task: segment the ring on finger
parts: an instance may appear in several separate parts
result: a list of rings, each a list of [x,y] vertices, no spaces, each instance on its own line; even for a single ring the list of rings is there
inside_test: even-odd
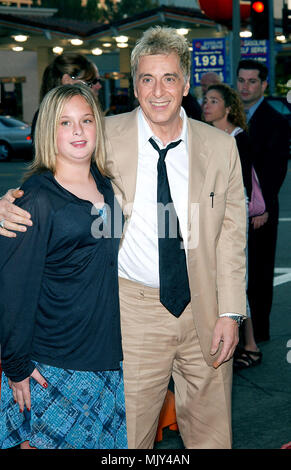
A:
[[[2,228],[6,228],[4,227],[5,221],[5,219],[1,219],[0,223],[0,227]]]

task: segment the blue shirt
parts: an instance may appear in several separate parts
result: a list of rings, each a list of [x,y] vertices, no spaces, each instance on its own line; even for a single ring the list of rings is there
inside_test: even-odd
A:
[[[24,233],[18,233],[16,238],[0,237],[0,320],[1,362],[5,374],[14,381],[20,381],[29,376],[34,368],[32,360],[57,367],[67,369],[91,371],[118,369],[122,358],[119,305],[117,260],[120,237],[114,233],[114,216],[122,218],[120,209],[114,197],[110,181],[106,178],[94,167],[92,172],[99,190],[103,194],[108,214],[107,224],[100,223],[100,216],[89,201],[80,199],[59,185],[50,171],[32,176],[23,184],[24,196],[17,200],[17,204],[31,213],[34,224]],[[98,226],[100,231],[93,234],[91,229]]]
[[[264,99],[264,97],[261,97],[254,105],[249,108],[250,109],[245,110],[247,118],[247,122],[249,122],[253,115]]]

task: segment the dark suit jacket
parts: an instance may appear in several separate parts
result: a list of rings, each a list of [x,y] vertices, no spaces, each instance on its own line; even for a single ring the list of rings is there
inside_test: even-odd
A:
[[[252,163],[250,145],[250,140],[247,133],[245,131],[238,133],[235,137],[239,153],[241,163],[243,179],[244,186],[246,190],[248,198],[251,199],[252,183]]]
[[[202,110],[196,98],[189,92],[188,95],[183,97],[182,102],[182,106],[184,109],[188,117],[201,121],[202,119]]]
[[[269,213],[270,219],[276,219],[278,216],[278,193],[286,175],[289,152],[289,127],[287,121],[264,100],[263,101],[253,115],[249,123],[249,133],[252,155],[252,159],[262,190],[266,205],[266,209]]]

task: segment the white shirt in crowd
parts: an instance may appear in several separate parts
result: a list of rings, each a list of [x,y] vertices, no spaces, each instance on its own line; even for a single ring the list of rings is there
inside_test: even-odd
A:
[[[139,108],[138,117],[138,160],[136,190],[131,217],[119,253],[119,276],[148,286],[158,288],[159,284],[158,232],[157,223],[157,164],[159,155],[148,140],[153,137],[160,148],[165,148],[170,142],[165,145],[154,135],[143,114]],[[182,139],[181,143],[173,149],[169,150],[165,160],[172,199],[179,221],[185,248],[187,240],[188,182],[187,122],[186,114],[183,108],[181,108],[181,116],[183,123],[181,134],[176,140]]]

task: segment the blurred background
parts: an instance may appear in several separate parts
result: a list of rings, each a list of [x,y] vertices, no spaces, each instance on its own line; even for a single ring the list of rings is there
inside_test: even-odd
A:
[[[70,51],[82,53],[97,65],[101,76],[104,80],[99,95],[104,110],[118,113],[126,111],[134,105],[130,76],[129,60],[131,51],[137,40],[145,29],[156,24],[166,25],[176,28],[187,38],[192,54],[193,67],[191,80],[192,93],[199,97],[200,93],[199,81],[202,73],[209,70],[219,71],[225,82],[233,84],[233,47],[235,43],[235,36],[239,34],[242,49],[235,54],[237,60],[239,53],[266,61],[275,71],[275,83],[272,87],[271,95],[286,97],[288,80],[290,79],[291,61],[290,18],[283,20],[283,12],[291,8],[287,0],[268,0],[264,2],[236,1],[240,8],[240,18],[239,31],[233,31],[232,8],[233,0],[39,0],[0,0],[0,58],[1,114],[13,116],[30,124],[39,103],[39,92],[42,75],[45,68],[57,54]],[[273,24],[270,31],[263,31],[265,25],[269,24],[268,14],[262,13],[262,19],[254,19],[251,14],[253,3],[271,4]],[[262,38],[258,38],[255,22],[261,21]],[[198,54],[198,47],[204,47],[204,55]]]

